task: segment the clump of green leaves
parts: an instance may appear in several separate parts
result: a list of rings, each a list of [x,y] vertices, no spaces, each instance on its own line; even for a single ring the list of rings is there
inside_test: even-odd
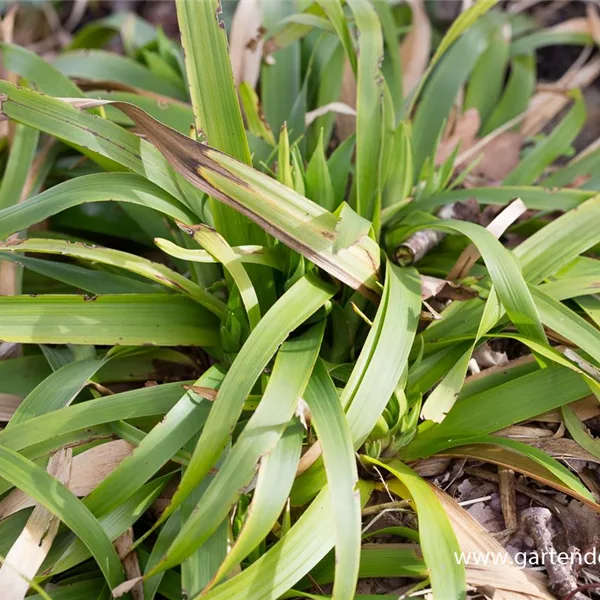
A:
[[[85,26],[51,64],[19,45],[0,43],[5,68],[21,85],[1,80],[2,112],[12,127],[0,193],[0,287],[0,337],[7,350],[22,344],[22,356],[0,361],[0,397],[8,423],[0,435],[0,538],[7,563],[0,571],[3,586],[24,529],[41,520],[50,532],[42,559],[25,570],[35,587],[66,599],[143,588],[144,598],[242,598],[314,597],[315,587],[331,583],[333,599],[353,598],[359,577],[406,577],[430,585],[436,598],[465,598],[468,580],[455,556],[466,542],[455,534],[460,515],[411,468],[413,461],[440,453],[505,465],[599,509],[594,497],[574,473],[549,454],[496,432],[559,407],[572,438],[597,459],[600,452],[573,404],[599,391],[598,262],[600,203],[593,174],[600,159],[598,149],[556,168],[586,120],[582,95],[571,91],[569,111],[546,137],[516,134],[526,110],[537,105],[534,52],[552,39],[551,32],[533,30],[529,20],[494,9],[493,2],[482,0],[460,15],[434,48],[424,45],[406,7],[365,0],[264,4],[259,18],[266,30],[251,45],[234,39],[242,80],[236,88],[218,1],[176,1],[183,48],[144,21],[103,20]],[[420,528],[401,532],[413,545],[362,545],[362,509],[380,487],[408,501]],[[518,196],[531,212],[512,229],[518,241],[509,247],[497,239],[514,221],[509,208],[492,228],[464,220],[449,208],[472,197],[481,205],[508,205]],[[519,341],[530,357],[467,379],[473,355],[491,339]],[[516,164],[497,181],[489,180],[481,153],[502,135],[517,136]],[[398,50],[402,42],[431,60],[409,90]],[[397,266],[398,248],[416,235],[425,240],[440,232],[416,266]],[[111,545],[133,528],[140,582]],[[99,452],[114,457],[110,470],[86,487],[76,477],[99,470]],[[21,491],[35,500],[34,514],[10,508]],[[101,49],[120,30],[126,56]],[[237,19],[255,18],[258,4],[239,2]],[[71,473],[58,482],[57,455]],[[470,137],[458,132],[476,118]]]

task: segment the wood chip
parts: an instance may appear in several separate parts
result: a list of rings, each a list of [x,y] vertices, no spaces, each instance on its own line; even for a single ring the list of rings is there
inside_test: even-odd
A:
[[[514,471],[503,467],[498,467],[500,497],[502,514],[504,519],[506,530],[516,531],[518,526],[518,521],[516,507],[516,499],[515,476]]]

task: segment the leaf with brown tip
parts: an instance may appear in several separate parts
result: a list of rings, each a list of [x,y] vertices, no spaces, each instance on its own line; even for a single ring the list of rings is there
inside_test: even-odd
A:
[[[126,103],[114,102],[116,106],[132,119],[150,142],[154,144],[176,171],[198,188],[247,216],[269,233],[310,260],[333,276],[370,298],[377,299],[381,293],[377,283],[377,275],[379,267],[379,246],[365,234],[348,246],[338,249],[336,245],[338,218],[315,203],[253,168],[209,146],[191,139],[162,124],[137,107]]]

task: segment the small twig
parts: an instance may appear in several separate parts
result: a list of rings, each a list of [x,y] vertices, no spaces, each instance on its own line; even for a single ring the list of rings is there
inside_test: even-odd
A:
[[[557,502],[538,493],[530,489],[525,485],[518,483],[515,484],[516,491],[522,493],[543,506],[547,508],[557,515],[559,514],[561,506]],[[499,476],[487,470],[477,467],[471,467],[465,470],[468,475],[472,475],[484,480],[499,484]]]
[[[429,252],[441,243],[446,236],[443,232],[431,229],[423,229],[415,233],[402,243],[395,249],[394,256],[395,261],[401,266],[408,266],[419,261]],[[453,219],[457,217],[455,210],[455,202],[444,207],[437,213],[439,218],[445,220]]]
[[[552,535],[549,526],[552,515],[548,509],[539,507],[525,509],[522,515],[522,520],[538,550],[543,556],[550,557],[557,555],[552,539]],[[548,574],[550,590],[558,596],[562,598],[568,595],[571,600],[587,600],[586,596],[577,591],[578,586],[576,577],[573,572],[573,564],[565,564],[560,560],[548,560],[545,567]]]
[[[485,502],[492,500],[493,496],[489,495],[485,496],[468,500],[462,501],[458,503],[462,508],[469,506],[480,503]]]
[[[586,584],[579,586],[567,594],[562,600],[575,600],[577,595],[581,595],[580,592],[584,592],[590,590],[600,589],[600,583],[589,583],[591,584]]]
[[[378,514],[362,529],[361,533],[363,534],[373,525],[385,514],[391,512],[403,512],[407,509],[403,508],[388,508],[383,510]]]
[[[387,509],[398,509],[405,508],[409,507],[409,503],[407,500],[388,502],[370,506],[362,510],[362,516],[368,516],[373,514],[377,514],[381,511]]]

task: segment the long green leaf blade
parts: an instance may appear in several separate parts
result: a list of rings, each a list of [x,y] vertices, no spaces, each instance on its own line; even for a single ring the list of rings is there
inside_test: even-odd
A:
[[[364,456],[366,461],[388,470],[407,488],[414,502],[419,518],[419,535],[422,552],[429,570],[429,575],[433,592],[436,598],[451,600],[466,598],[465,566],[455,559],[460,555],[460,548],[452,527],[439,501],[431,491],[427,483],[413,471],[398,460],[393,460],[387,463]]]
[[[350,431],[335,386],[322,362],[318,362],[304,396],[312,414],[314,426],[322,449],[334,519],[335,537],[336,571],[332,598],[336,600],[351,598],[354,594],[358,575],[361,534],[360,497],[356,488],[358,476]]]
[[[190,492],[208,473],[224,449],[243,407],[243,404],[257,379],[278,348],[292,331],[301,324],[324,304],[333,295],[333,289],[313,274],[308,274],[297,282],[266,314],[252,333],[236,358],[224,381],[219,393],[219,401],[215,403],[192,457],[190,464],[167,510],[163,513],[162,520],[169,516]]]
[[[233,75],[227,49],[227,42],[224,24],[220,18],[219,0],[208,0],[201,2],[178,0],[176,4],[178,18],[185,55],[185,63],[197,132],[205,134],[211,145],[247,164],[251,164],[251,159],[233,79]],[[231,244],[264,243],[265,235],[239,213],[215,200],[211,200],[211,209],[217,229]]]
[[[125,295],[107,295],[89,298],[75,295],[60,295],[0,297],[0,340],[23,343],[125,345],[131,346],[149,344],[172,346],[183,345],[214,346],[218,343],[218,323],[214,317],[190,299],[180,296],[157,294],[129,294]]]

